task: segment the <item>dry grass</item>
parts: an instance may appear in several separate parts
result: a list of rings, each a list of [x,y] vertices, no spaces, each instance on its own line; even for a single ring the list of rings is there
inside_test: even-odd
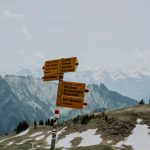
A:
[[[65,127],[67,127],[67,128],[63,134],[59,136],[58,140],[63,138],[67,135],[74,132],[81,132],[85,131],[89,129],[96,129],[97,127],[97,133],[95,134],[101,134],[103,140],[101,144],[99,145],[92,146],[88,147],[76,147],[76,145],[80,144],[80,143],[82,139],[80,138],[76,138],[73,140],[71,142],[74,147],[75,148],[71,148],[71,150],[113,150],[118,149],[112,146],[130,135],[134,127],[135,127],[136,121],[139,118],[143,119],[144,123],[145,123],[150,126],[150,105],[140,105],[138,106],[125,109],[116,110],[103,113],[98,113],[93,115],[87,123],[83,125],[80,120],[77,120],[77,122],[73,122],[73,120],[68,121],[63,125],[59,127],[59,131],[60,130]],[[32,127],[30,128],[30,132],[24,136],[20,137],[13,138],[11,137],[16,135],[12,132],[11,135],[0,137],[0,142],[2,139],[11,138],[4,142],[0,143],[0,150],[27,150],[31,149],[31,142],[35,142],[36,146],[38,145],[42,146],[40,148],[36,148],[36,150],[43,150],[48,146],[46,142],[46,138],[51,134],[47,132],[53,128],[46,126],[38,126],[37,130]],[[34,139],[30,141],[28,141],[21,145],[18,145],[14,144],[10,146],[7,146],[8,143],[14,140],[16,144],[17,143],[29,138],[30,138],[31,133],[32,134],[36,132],[42,132],[45,136],[45,138],[39,141],[35,141]],[[113,140],[113,142],[109,144],[108,145],[108,140]],[[131,147],[126,147],[126,150],[131,150]],[[120,148],[120,150],[124,150],[122,149]]]

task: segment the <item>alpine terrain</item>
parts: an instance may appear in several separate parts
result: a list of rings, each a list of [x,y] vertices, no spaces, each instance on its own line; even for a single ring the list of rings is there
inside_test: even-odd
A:
[[[125,109],[121,109],[110,111],[100,112],[87,114],[78,116],[74,118],[59,125],[57,135],[56,146],[56,150],[65,150],[63,149],[70,150],[149,150],[150,144],[150,105],[136,105],[138,106],[130,107]],[[18,134],[13,132],[9,135],[0,137],[0,149],[3,150],[11,149],[12,150],[27,150],[32,149],[32,145],[36,150],[50,149],[52,134],[52,127],[49,126],[39,125],[35,128],[32,124],[28,129]]]
[[[44,82],[40,79],[36,79],[32,77],[28,77],[9,75],[4,76],[0,78],[0,104],[1,102],[0,109],[0,134],[4,133],[9,132],[15,129],[18,123],[23,120],[27,120],[29,123],[33,123],[34,120],[45,120],[53,116],[53,110],[55,109],[55,105],[57,89],[57,82]],[[137,102],[133,99],[123,96],[116,92],[111,91],[103,84],[95,85],[97,84],[89,84],[88,87],[90,91],[85,98],[85,102],[89,105],[82,110],[75,110],[62,108],[61,111],[60,122],[67,120],[80,114],[84,114],[86,113],[100,111],[105,109],[109,110],[110,109],[122,108],[130,106],[137,104]]]

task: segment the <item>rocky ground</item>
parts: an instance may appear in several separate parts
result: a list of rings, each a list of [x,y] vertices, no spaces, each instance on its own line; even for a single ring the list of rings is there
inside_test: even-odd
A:
[[[150,128],[150,105],[139,105],[137,106],[125,109],[116,110],[105,112],[104,112],[89,114],[83,116],[79,116],[71,120],[67,121],[60,125],[59,126],[59,130],[58,128],[59,134],[57,140],[58,143],[56,145],[63,139],[69,135],[72,134],[81,134],[81,135],[90,129],[91,129],[92,133],[95,129],[96,132],[94,134],[98,136],[99,134],[101,140],[98,144],[90,145],[88,142],[88,146],[83,146],[81,147],[77,145],[81,144],[82,139],[84,138],[79,136],[73,138],[70,142],[72,150],[107,150],[130,150],[133,148],[130,146],[125,145],[121,148],[116,148],[114,145],[130,136],[137,123],[137,119],[141,119],[142,120],[141,124],[145,124],[149,126]],[[27,150],[31,149],[31,145],[34,143],[37,150],[51,149],[48,140],[50,140],[51,132],[52,127],[44,126],[38,126],[37,129],[30,127],[29,131],[25,134],[21,136],[16,136],[15,133],[6,136],[0,137],[0,149],[3,150],[9,149],[10,150]],[[60,147],[61,148],[56,148],[59,150],[63,149]],[[91,142],[92,144],[92,140],[91,138]],[[65,141],[64,144],[65,146]]]

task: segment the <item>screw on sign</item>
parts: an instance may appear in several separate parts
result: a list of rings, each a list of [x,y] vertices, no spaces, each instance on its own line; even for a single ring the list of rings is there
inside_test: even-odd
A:
[[[60,73],[59,80],[62,81],[64,76],[64,73]]]

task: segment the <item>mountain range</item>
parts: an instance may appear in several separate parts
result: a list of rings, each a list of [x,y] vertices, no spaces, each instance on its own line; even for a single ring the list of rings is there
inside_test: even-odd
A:
[[[117,71],[107,70],[109,69],[95,68],[91,67],[87,68],[82,67],[74,73],[65,74],[65,80],[79,82],[84,82],[88,84],[92,84],[93,83],[98,84],[103,83],[109,88],[122,94],[138,100],[144,99],[144,100],[148,102],[150,98],[150,90],[149,92],[150,86],[150,73],[146,72],[137,72]],[[27,75],[36,77],[41,78],[42,76],[42,69],[32,70],[32,71],[29,69],[23,69],[19,71],[15,74],[18,75],[27,76]]]
[[[45,120],[53,116],[53,112],[55,108],[55,104],[57,89],[57,82],[44,82],[40,79],[36,79],[33,77],[27,77],[11,75],[7,75],[0,78],[0,104],[1,102],[0,109],[0,133],[8,132],[14,130],[16,126],[20,121],[25,120],[31,123],[35,120],[39,121],[40,119]],[[121,108],[131,106],[137,104],[136,100],[123,96],[116,92],[111,91],[103,84],[95,85],[97,84],[89,84],[88,87],[90,91],[86,96],[84,101],[88,103],[88,106],[82,110],[76,110],[61,108],[61,113],[60,120],[66,120],[75,116],[79,114],[83,114],[89,112],[102,109],[102,108],[111,109]]]

